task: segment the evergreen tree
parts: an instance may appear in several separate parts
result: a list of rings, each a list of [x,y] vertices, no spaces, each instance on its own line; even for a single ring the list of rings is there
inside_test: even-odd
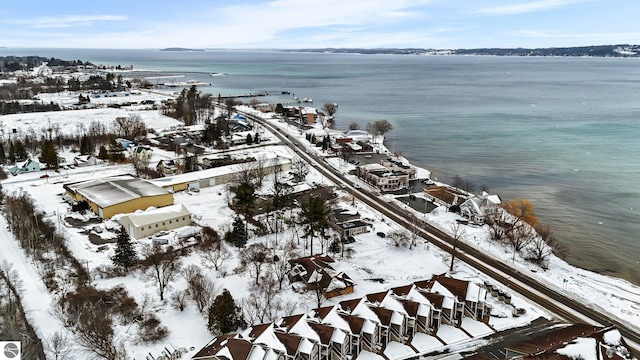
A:
[[[250,216],[256,200],[255,188],[251,183],[244,182],[236,188],[236,197],[235,199],[238,212],[247,216]]]
[[[117,233],[117,246],[115,251],[115,255],[111,259],[114,264],[115,265],[124,267],[127,271],[133,266],[137,263],[137,255],[136,251],[124,226],[121,226]]]
[[[58,154],[51,140],[45,140],[41,146],[41,153],[39,161],[46,164],[48,168],[53,167],[57,167],[58,159]]]
[[[94,153],[94,148],[88,135],[85,135],[81,138],[80,143],[80,151],[81,155],[93,155]]]
[[[241,248],[246,245],[248,236],[245,222],[240,217],[236,217],[232,225],[233,227],[231,237],[232,242],[236,247]]]
[[[8,159],[11,164],[14,164],[16,161],[16,152],[15,148],[14,143],[10,141],[9,146],[9,152]]]
[[[16,140],[15,145],[15,161],[23,161],[27,159],[28,155],[23,143],[19,140]]]
[[[236,305],[232,296],[228,290],[224,289],[221,295],[216,297],[213,303],[209,308],[208,315],[208,328],[211,333],[215,335],[229,333],[237,330],[246,327],[246,323],[243,319],[240,308]]]
[[[99,151],[98,158],[102,160],[107,160],[109,157],[108,151],[104,145],[101,145]]]
[[[4,149],[4,143],[0,143],[0,164],[6,164],[7,158]]]
[[[255,133],[253,142],[254,144],[258,144],[260,143],[259,134],[260,133]]]
[[[253,143],[253,139],[251,134],[247,134],[246,140],[246,144],[248,145],[252,145]]]
[[[318,196],[310,196],[307,201],[302,203],[301,207],[300,220],[301,225],[306,226],[306,233],[310,240],[311,250],[310,248],[311,255],[314,255],[313,244],[314,237],[316,232],[320,232],[320,237],[324,236],[325,231],[329,225],[329,216],[331,213],[331,209],[324,199]]]

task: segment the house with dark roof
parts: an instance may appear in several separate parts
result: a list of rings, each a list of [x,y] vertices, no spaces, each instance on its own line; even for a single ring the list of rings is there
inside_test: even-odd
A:
[[[242,337],[238,334],[228,334],[226,335],[221,335],[214,338],[193,356],[192,359],[197,360],[246,360],[253,347],[252,343]]]
[[[375,293],[359,298],[344,300],[335,305],[317,308],[306,314],[288,316],[275,323],[254,325],[241,333],[214,339],[201,350],[194,359],[240,360],[346,360],[369,356],[389,358],[388,350],[400,343],[417,357],[434,351],[434,346],[420,347],[415,339],[429,340],[432,344],[445,344],[435,336],[440,322],[439,315],[444,308],[449,312],[446,317],[454,325],[458,323],[458,313],[460,318],[476,314],[470,309],[465,309],[466,303],[459,300],[460,306],[455,305],[455,300],[461,298],[471,302],[469,293],[477,290],[466,281],[448,278],[441,275],[429,279]],[[327,257],[320,256],[315,260],[330,263]],[[603,337],[612,338],[617,334],[610,334]],[[605,353],[610,355],[613,351],[611,347]],[[512,350],[514,354],[519,351],[515,346]],[[614,360],[631,360],[626,357]],[[242,351],[235,346],[245,346]]]
[[[582,324],[575,324],[556,329],[534,338],[520,343],[505,346],[505,359],[560,360],[597,359],[630,360],[636,358],[618,330],[614,326],[605,327]]]
[[[349,276],[332,268],[330,264],[335,262],[331,257],[324,255],[316,255],[289,260],[291,267],[289,278],[290,282],[303,282],[308,290],[321,290],[323,294],[326,298],[352,293],[355,285]]]
[[[410,175],[403,171],[391,169],[379,164],[367,164],[356,167],[356,174],[360,179],[384,192],[394,191],[408,188],[409,184]]]

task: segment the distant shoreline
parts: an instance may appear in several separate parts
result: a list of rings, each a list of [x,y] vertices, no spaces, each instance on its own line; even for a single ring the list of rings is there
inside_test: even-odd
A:
[[[198,49],[184,48],[175,47],[171,48],[168,48],[160,49],[160,51],[193,51],[202,52],[206,50],[202,49]]]

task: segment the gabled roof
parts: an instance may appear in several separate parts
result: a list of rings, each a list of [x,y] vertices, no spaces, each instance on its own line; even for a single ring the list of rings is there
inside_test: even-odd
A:
[[[252,346],[250,342],[240,337],[236,334],[230,334],[228,335],[222,335],[213,339],[199,351],[194,356],[192,359],[206,359],[215,356],[219,358],[225,358],[231,360],[246,360],[248,356]]]
[[[440,284],[452,293],[453,295],[457,297],[458,301],[464,301],[467,296],[467,290],[469,282],[449,277],[442,275],[433,275],[429,282],[432,284],[432,287],[436,286],[436,282]]]
[[[108,177],[106,178],[94,179],[78,182],[63,185],[65,189],[74,193],[80,193],[86,198],[103,208],[119,204],[139,198],[148,197],[171,194],[170,192],[147,181],[133,178],[115,177]]]
[[[393,315],[393,311],[384,308],[376,307],[371,307],[371,310],[377,315],[379,320],[381,324],[386,326],[390,326]]]
[[[159,221],[173,219],[185,216],[191,216],[191,213],[181,204],[173,204],[175,205],[166,206],[161,208],[157,208],[149,210],[127,214],[123,216],[127,218],[136,226],[143,226],[159,222]]]
[[[318,334],[320,341],[323,345],[328,345],[330,344],[333,333],[336,329],[334,327],[322,324],[310,322],[309,324],[312,329]]]
[[[557,329],[521,343],[507,346],[507,350],[521,354],[527,359],[563,359],[612,359],[616,360],[625,359],[631,359],[633,356],[617,329],[613,327],[600,327],[584,324],[575,324],[566,327]]]

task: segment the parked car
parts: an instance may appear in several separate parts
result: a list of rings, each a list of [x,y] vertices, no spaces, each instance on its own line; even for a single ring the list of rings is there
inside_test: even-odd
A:
[[[352,236],[350,236],[345,239],[344,237],[342,240],[342,242],[346,244],[354,243],[355,242],[355,238]]]
[[[372,155],[368,154],[364,155],[363,157],[367,159],[371,159],[372,157]]]
[[[49,175],[47,174],[43,174],[45,175],[41,175],[40,178],[45,179],[45,178],[49,178]]]
[[[382,238],[385,238],[386,236],[387,235],[383,232],[377,232],[376,235]]]

